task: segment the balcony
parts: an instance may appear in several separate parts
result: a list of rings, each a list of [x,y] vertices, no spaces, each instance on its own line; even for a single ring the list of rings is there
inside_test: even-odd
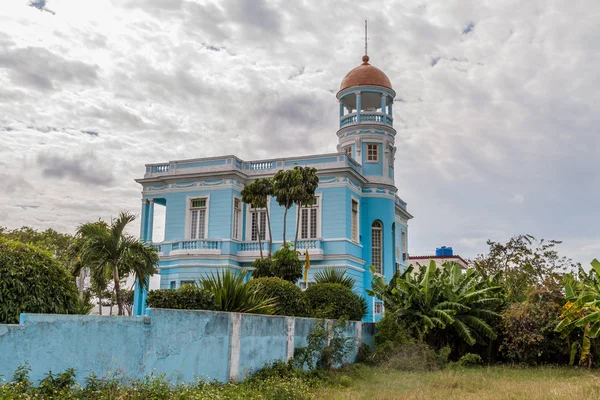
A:
[[[385,113],[379,112],[366,111],[362,111],[360,115],[361,119],[359,123],[357,113],[355,112],[345,115],[340,118],[340,127],[343,127],[347,125],[363,123],[368,124],[382,124],[390,126],[393,126],[393,117]]]
[[[251,178],[261,176],[273,174],[279,170],[292,168],[296,166],[310,166],[319,169],[329,169],[349,167],[361,174],[362,168],[358,163],[343,153],[333,153],[320,155],[251,161],[243,161],[234,156],[213,157],[201,159],[183,160],[157,164],[147,164],[144,179],[181,175],[200,174],[209,174],[238,171]],[[216,182],[208,182],[212,185]],[[376,114],[385,115],[380,113]]]
[[[199,255],[222,254],[222,240],[218,239],[199,239],[197,240],[188,240],[168,242],[154,243],[153,242],[152,247],[156,248],[160,256],[189,255]]]

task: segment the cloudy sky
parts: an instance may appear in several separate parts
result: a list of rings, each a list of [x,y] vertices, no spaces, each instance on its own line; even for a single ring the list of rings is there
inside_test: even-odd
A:
[[[409,252],[414,255],[431,253],[436,246],[449,245],[466,258],[486,250],[486,239],[503,240],[524,232],[540,237],[563,240],[562,253],[585,264],[600,254],[599,112],[600,96],[600,3],[593,1],[508,0],[298,1],[230,0],[221,1],[169,0],[1,0],[0,19],[0,224],[13,228],[25,225],[71,232],[82,222],[114,216],[122,209],[140,211],[140,188],[133,180],[143,175],[145,163],[228,154],[251,159],[335,152],[338,108],[335,96],[343,76],[360,62],[363,51],[363,21],[368,18],[370,62],[386,72],[398,94],[394,111],[397,133],[396,183],[414,218],[410,223]]]

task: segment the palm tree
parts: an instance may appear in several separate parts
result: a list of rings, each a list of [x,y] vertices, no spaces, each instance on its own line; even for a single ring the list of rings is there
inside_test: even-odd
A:
[[[250,205],[256,209],[260,209],[264,208],[266,211],[267,224],[269,232],[269,252],[271,252],[272,246],[272,239],[270,217],[268,207],[268,199],[273,193],[273,184],[271,180],[267,178],[261,178],[245,186],[241,192],[243,202]],[[261,236],[260,227],[260,220],[257,220],[257,227],[259,246],[260,256],[261,260],[263,257]]]
[[[78,228],[77,234],[81,241],[78,253],[78,261],[74,263],[74,272],[79,273],[84,266],[90,268],[92,281],[103,282],[108,275],[112,280],[118,307],[118,315],[123,315],[124,309],[123,305],[124,301],[121,295],[120,280],[133,273],[139,283],[141,289],[148,289],[148,278],[156,272],[155,266],[158,262],[157,250],[147,246],[132,236],[124,233],[125,227],[137,217],[129,212],[121,212],[118,217],[109,224],[103,221],[84,224]]]
[[[449,333],[442,331],[450,327],[467,345],[485,342],[484,338],[495,339],[496,333],[489,323],[501,316],[495,310],[503,302],[502,288],[496,284],[496,278],[485,279],[473,269],[462,272],[461,267],[453,263],[444,263],[440,270],[433,259],[429,266],[414,272],[412,265],[400,275],[396,274],[388,286],[383,277],[374,275],[371,289],[368,293],[384,301],[387,311],[392,317],[405,323],[413,336],[422,339],[434,339],[446,337]]]
[[[298,236],[301,214],[301,208],[312,204],[315,200],[315,192],[318,186],[319,180],[317,173],[317,169],[312,167],[301,167],[297,166],[293,168],[300,172],[301,176],[301,190],[297,191],[294,201],[297,207],[297,219],[295,236],[294,247],[295,251],[297,247]]]
[[[300,197],[304,190],[302,186],[302,174],[297,167],[290,170],[281,170],[276,173],[273,178],[273,193],[279,205],[285,207],[283,226],[283,244],[286,244],[287,213],[289,209]]]

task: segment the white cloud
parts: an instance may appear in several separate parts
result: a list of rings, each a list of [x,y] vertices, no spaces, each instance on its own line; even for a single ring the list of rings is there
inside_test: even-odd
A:
[[[122,209],[139,210],[139,187],[132,179],[143,175],[144,163],[234,153],[247,159],[334,151],[337,109],[334,95],[344,74],[359,63],[362,52],[362,21],[368,17],[371,61],[388,74],[400,98],[394,109],[398,149],[396,179],[400,194],[416,217],[411,223],[410,254],[448,244],[467,258],[485,250],[485,239],[502,240],[521,233],[564,240],[576,260],[587,263],[598,252],[588,244],[597,240],[600,217],[591,199],[598,198],[600,184],[595,163],[600,117],[593,107],[600,102],[600,83],[596,79],[600,53],[599,6],[588,3],[535,2],[427,1],[339,3],[229,0],[225,2],[170,0],[80,2],[76,0],[47,0],[42,7],[55,13],[43,12],[24,1],[9,1],[0,10],[0,136],[1,225],[51,227],[72,232],[78,223],[97,218],[108,218]]]

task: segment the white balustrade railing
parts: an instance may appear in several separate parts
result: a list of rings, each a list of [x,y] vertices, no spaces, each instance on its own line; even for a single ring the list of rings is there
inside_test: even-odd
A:
[[[365,111],[360,112],[360,123],[367,122],[372,122],[385,124],[389,125],[393,125],[393,117],[387,114],[379,112]],[[352,124],[359,123],[357,113],[352,113],[344,116],[340,118],[340,123],[341,127]]]
[[[190,240],[174,242],[171,245],[171,251],[186,250],[221,250],[222,246],[222,242],[219,240],[201,239],[199,240]]]

